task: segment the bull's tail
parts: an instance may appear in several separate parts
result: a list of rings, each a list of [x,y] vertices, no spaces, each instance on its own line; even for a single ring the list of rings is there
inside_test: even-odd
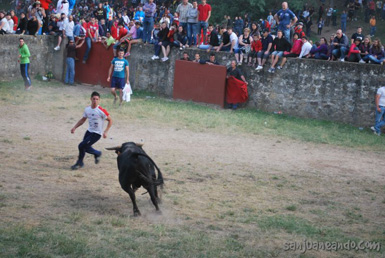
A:
[[[145,158],[149,159],[154,166],[157,170],[158,172],[158,176],[156,181],[155,182],[151,182],[156,186],[161,186],[161,188],[164,184],[164,180],[162,174],[160,170],[156,164],[147,154],[140,153],[134,152],[136,153],[131,153],[139,156],[147,157]]]

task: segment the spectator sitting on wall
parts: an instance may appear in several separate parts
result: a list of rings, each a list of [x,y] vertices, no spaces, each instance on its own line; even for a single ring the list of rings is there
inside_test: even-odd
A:
[[[96,42],[96,41],[98,38],[98,25],[96,19],[93,17],[92,17],[90,22],[86,25],[87,27],[86,40],[87,48],[84,55],[83,59],[83,63],[85,64],[89,56],[92,46],[92,42]]]
[[[27,29],[27,25],[28,21],[26,17],[24,12],[22,12],[20,16],[20,18],[18,26],[16,32],[16,34],[19,34],[24,35],[26,33]]]
[[[243,62],[244,55],[246,55],[250,52],[251,48],[251,44],[253,40],[253,39],[250,35],[250,29],[245,27],[244,32],[239,38],[239,49],[238,53],[235,53],[235,57],[238,63],[238,65],[241,65]]]
[[[75,25],[73,20],[73,16],[72,15],[68,15],[70,16],[64,20],[63,35],[69,39],[67,40],[74,40],[74,27]]]
[[[119,23],[116,30],[116,35],[117,35],[115,39],[116,39],[116,43],[114,44],[113,49],[114,57],[118,56],[117,55],[117,49],[121,48],[121,44],[127,40],[128,42],[131,38],[128,36],[128,32],[127,29],[124,28],[122,23]],[[111,34],[112,36],[112,33]]]
[[[360,63],[365,63],[369,61],[369,53],[372,43],[371,45],[371,40],[369,36],[366,36],[360,46],[360,52],[361,58]]]
[[[209,41],[208,39],[209,44],[207,50],[208,52],[212,49],[216,51],[220,44],[219,41],[219,37],[217,29],[211,24],[208,26],[209,36]],[[202,48],[202,45],[199,47]]]
[[[218,65],[220,64],[217,61],[214,53],[211,53],[208,60],[200,60],[200,64]]]
[[[155,52],[152,58],[150,59],[155,60],[159,59],[160,52],[161,50],[161,46],[159,44],[159,33],[161,30],[159,23],[156,23],[154,28],[151,33],[151,43],[154,44],[154,52]]]
[[[107,31],[106,36],[102,41],[102,43],[107,50],[111,45],[115,44],[115,40],[112,36],[110,31]],[[115,54],[114,55],[115,57]]]
[[[301,39],[300,39],[298,34],[296,33],[294,33],[293,38],[293,45],[290,51],[291,52],[286,52],[285,50],[280,67],[282,68],[286,62],[288,57],[298,57],[301,52],[302,47],[303,43]]]
[[[8,34],[14,34],[13,27],[14,27],[14,23],[10,13],[7,13],[6,16],[5,15],[8,25],[8,30],[5,32]]]
[[[179,60],[187,61],[191,61],[189,56],[187,52],[183,52],[183,57]]]
[[[179,25],[178,30],[175,34],[174,32],[174,40],[172,44],[173,46],[177,47],[181,50],[185,49],[184,48],[188,47],[187,42],[187,37],[185,32],[184,31],[182,26],[180,26]]]
[[[33,15],[31,19],[28,21],[27,26],[28,35],[31,35],[36,36],[37,33],[39,28],[39,23],[35,15]]]
[[[345,56],[348,52],[349,45],[349,41],[345,34],[343,34],[341,29],[340,29],[336,31],[336,36],[334,39],[332,45],[333,43],[332,59],[330,60],[335,60],[339,58],[341,62],[343,62],[345,58]]]
[[[216,51],[218,52],[221,51],[229,51],[231,48],[230,34],[229,33],[225,28],[221,28],[222,34],[222,41],[220,45],[218,47]]]
[[[248,55],[248,66],[254,67],[256,65],[257,53],[262,50],[262,43],[260,39],[260,34],[256,34],[253,36],[253,40],[251,44],[251,50],[249,54]]]
[[[257,53],[257,57],[258,65],[256,69],[254,70],[259,71],[261,71],[262,70],[265,63],[269,56],[272,49],[272,45],[273,39],[268,30],[266,29],[263,30],[263,35],[261,40],[262,44],[262,50]]]
[[[0,33],[1,35],[6,34],[9,29],[9,25],[5,16],[5,15],[4,11],[0,11]]]
[[[371,48],[370,49],[368,59],[371,63],[376,64],[383,64],[384,60],[385,60],[384,49],[381,43],[380,39],[376,38],[373,42],[373,44]]]
[[[302,57],[308,58],[310,56],[310,52],[312,48],[312,46],[310,42],[309,42],[307,37],[303,37],[302,40],[303,43],[301,48],[301,52],[299,56],[297,57],[300,58],[304,58]]]
[[[311,57],[312,57],[316,59],[328,60],[328,48],[327,39],[323,37],[320,39],[319,46],[314,45],[311,50],[310,53]]]
[[[136,32],[136,37],[129,40],[128,44],[128,48],[126,54],[125,53],[124,57],[130,56],[130,53],[132,44],[135,44],[142,43],[143,39],[143,30],[140,23],[139,22],[135,22]]]
[[[352,62],[359,62],[361,59],[359,47],[361,43],[361,39],[360,38],[356,38],[353,45],[352,43],[349,50],[349,51],[347,55],[347,61]]]
[[[275,72],[275,66],[278,62],[280,57],[283,57],[283,53],[286,51],[290,51],[291,47],[290,43],[283,37],[283,32],[280,30],[278,30],[276,39],[275,37],[272,44],[272,49],[273,51],[271,55],[271,66],[268,72],[273,73]],[[281,69],[280,65],[276,68]]]
[[[167,27],[167,25],[164,21],[161,25],[161,29],[158,35],[159,35],[159,41],[158,45],[162,47],[161,48],[163,55],[162,61],[164,62],[168,60],[168,55],[170,52],[170,43],[168,38],[169,30]]]
[[[64,13],[62,13],[60,19],[57,23],[58,31],[57,29],[56,36],[58,37],[58,41],[57,46],[53,49],[57,51],[60,50],[60,46],[62,41],[62,39],[64,35],[63,30],[64,32],[64,21],[66,18]]]

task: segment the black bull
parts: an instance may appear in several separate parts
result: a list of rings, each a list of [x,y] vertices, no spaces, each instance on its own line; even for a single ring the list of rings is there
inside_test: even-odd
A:
[[[163,178],[160,170],[155,163],[145,152],[142,148],[143,144],[139,144],[132,142],[127,142],[118,147],[108,148],[106,150],[114,150],[118,154],[117,161],[119,172],[119,181],[122,189],[128,193],[133,204],[133,208],[134,216],[141,215],[136,203],[135,194],[136,189],[142,186],[147,190],[157,211],[159,211],[158,202],[159,200],[157,186],[163,186]],[[154,166],[158,172],[158,177],[156,177]]]

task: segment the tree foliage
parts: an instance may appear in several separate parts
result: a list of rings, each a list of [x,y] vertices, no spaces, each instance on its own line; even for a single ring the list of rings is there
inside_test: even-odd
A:
[[[236,16],[243,16],[247,13],[253,22],[262,18],[266,18],[270,11],[274,13],[280,9],[282,4],[283,0],[210,0],[206,1],[212,6],[212,16],[211,23],[220,23],[223,19],[224,15],[229,15],[232,19]],[[318,3],[314,0],[307,1],[301,0],[291,0],[288,1],[290,10],[298,10],[302,9],[305,2],[309,4],[313,4],[314,7],[318,8]]]

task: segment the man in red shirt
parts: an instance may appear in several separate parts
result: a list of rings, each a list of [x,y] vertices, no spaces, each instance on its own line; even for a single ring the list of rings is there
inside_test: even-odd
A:
[[[85,64],[88,58],[91,47],[92,42],[96,42],[96,41],[98,37],[98,33],[99,27],[97,21],[94,17],[92,17],[90,22],[87,24],[86,40],[87,48],[85,54],[83,58],[83,63]]]
[[[200,36],[202,32],[201,31],[203,28],[203,44],[207,43],[206,42],[206,33],[207,35],[208,22],[210,18],[211,14],[211,7],[210,5],[206,3],[206,0],[202,0],[202,4],[199,4],[198,7],[199,16],[198,18],[198,22],[197,27],[198,25],[198,30],[197,45],[201,44],[200,43],[201,38]]]

